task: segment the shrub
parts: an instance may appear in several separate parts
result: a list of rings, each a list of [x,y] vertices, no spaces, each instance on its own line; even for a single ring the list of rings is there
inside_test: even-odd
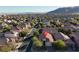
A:
[[[55,49],[60,50],[64,50],[66,47],[66,45],[64,41],[62,40],[58,40],[54,42],[53,41],[53,45]]]
[[[39,47],[43,46],[43,42],[39,40],[35,40],[37,41],[34,41],[33,45],[34,43],[34,46]]]
[[[26,36],[27,32],[25,31],[21,31],[19,34],[20,37],[22,37]]]
[[[34,37],[32,38],[33,42],[33,43],[35,47],[39,47],[43,46],[43,42],[36,37]]]
[[[0,51],[3,52],[7,52],[11,51],[11,48],[6,45],[2,47],[0,47]]]
[[[41,29],[42,28],[46,27],[44,26],[46,25],[42,22],[40,22]]]
[[[7,25],[8,26],[4,26],[3,31],[3,32],[10,31],[11,30],[11,26]]]
[[[7,44],[1,47],[0,46],[0,51],[3,52],[9,52],[16,49],[16,45],[12,44],[12,42],[8,42]]]
[[[37,40],[38,38],[34,36],[32,39],[33,42]]]
[[[39,30],[35,30],[34,33],[35,36],[38,36],[39,34]]]

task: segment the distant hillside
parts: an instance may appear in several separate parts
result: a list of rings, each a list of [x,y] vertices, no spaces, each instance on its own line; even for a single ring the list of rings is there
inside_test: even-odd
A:
[[[50,14],[77,14],[75,13],[79,14],[79,6],[75,6],[77,7],[67,7],[59,8],[53,11],[47,13]]]

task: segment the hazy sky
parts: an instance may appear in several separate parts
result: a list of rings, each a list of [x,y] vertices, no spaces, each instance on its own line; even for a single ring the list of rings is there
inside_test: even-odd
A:
[[[47,12],[52,11],[60,7],[48,6],[0,6],[0,13],[17,13],[30,12],[39,12],[39,13],[43,12]]]

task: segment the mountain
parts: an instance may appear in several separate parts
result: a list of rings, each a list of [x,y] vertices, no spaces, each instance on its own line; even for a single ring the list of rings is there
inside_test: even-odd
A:
[[[53,11],[47,13],[50,14],[79,14],[79,6],[75,6],[77,7],[65,7],[59,8]]]

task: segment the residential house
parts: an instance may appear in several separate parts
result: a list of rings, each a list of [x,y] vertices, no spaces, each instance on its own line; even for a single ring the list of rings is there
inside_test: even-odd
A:
[[[49,20],[45,19],[43,20],[42,18],[42,22],[44,22],[46,26],[50,26],[50,24]]]
[[[59,32],[64,38],[64,40],[69,40],[70,38],[70,37],[61,32]]]
[[[2,46],[6,44],[7,42],[6,38],[4,37],[4,33],[0,33],[0,46]]]
[[[18,37],[18,32],[6,32],[5,31],[4,36],[10,40],[8,41],[16,42],[18,40],[19,36]]]
[[[79,24],[76,25],[72,27],[76,29],[75,30],[79,31]]]
[[[46,28],[48,27],[42,29],[44,33],[46,31],[52,34],[55,33],[59,32],[54,28]]]
[[[25,27],[27,28],[31,28],[31,24],[29,23],[25,23]]]
[[[7,41],[8,40],[4,37],[0,37],[0,46],[2,46],[6,45]]]
[[[40,33],[39,39],[44,40],[45,40],[45,38],[43,34],[45,32],[47,32],[51,34],[53,38],[53,34],[57,32],[57,30],[53,28],[46,28],[48,27],[44,28],[41,29],[42,33],[41,35]]]
[[[64,40],[64,37],[58,32],[59,33],[54,33],[53,36],[55,40]]]
[[[69,39],[70,40],[66,40],[65,42],[67,46],[68,50],[67,48],[67,51],[76,51],[75,43],[71,40]]]
[[[11,21],[13,20],[8,19],[10,20],[7,19],[4,19],[4,22],[9,23],[13,22]]]
[[[75,32],[71,34],[70,33],[70,37],[73,37],[71,38],[75,43],[78,48],[79,46],[79,32]]]
[[[74,25],[69,25],[62,27],[65,29],[70,29],[72,31],[76,29],[72,26]]]

